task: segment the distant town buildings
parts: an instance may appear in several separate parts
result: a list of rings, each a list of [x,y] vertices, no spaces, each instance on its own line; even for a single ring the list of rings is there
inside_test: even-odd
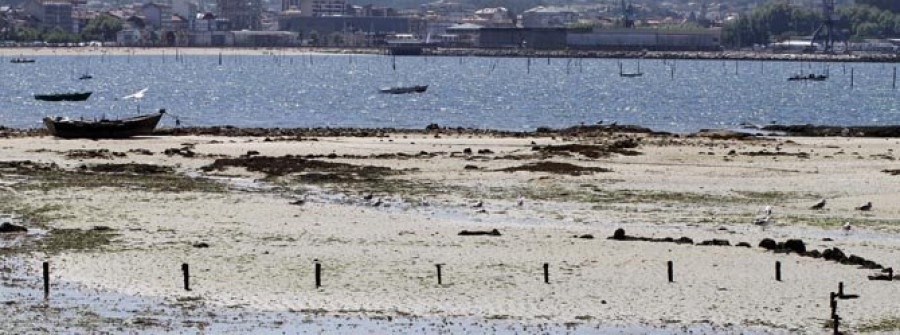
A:
[[[220,17],[227,19],[231,22],[232,29],[239,30],[259,30],[261,25],[261,0],[217,0],[216,4]]]
[[[62,0],[28,0],[24,5],[24,12],[35,20],[36,28],[51,30],[57,28],[69,32],[76,32],[78,28],[74,26],[73,15],[73,3]]]
[[[300,4],[299,8],[302,16],[314,16],[318,17],[323,16],[339,16],[344,15],[347,11],[347,4],[345,0],[299,0]]]

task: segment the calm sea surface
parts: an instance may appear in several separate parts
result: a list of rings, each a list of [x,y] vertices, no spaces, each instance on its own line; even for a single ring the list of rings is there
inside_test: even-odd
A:
[[[217,56],[182,56],[179,61],[171,54],[164,56],[41,56],[32,64],[11,64],[8,57],[0,59],[0,125],[15,127],[41,127],[40,119],[48,114],[77,118],[124,117],[163,108],[180,117],[185,126],[231,125],[245,127],[381,127],[422,128],[433,122],[441,125],[512,130],[532,130],[539,126],[560,127],[601,121],[636,124],[667,131],[691,131],[703,128],[735,127],[743,123],[870,125],[900,124],[900,90],[892,89],[893,64],[856,64],[737,61],[675,61],[672,79],[672,64],[657,60],[621,60],[626,72],[635,72],[639,64],[644,77],[626,78],[618,77],[619,59],[530,59],[520,58],[438,57],[396,57],[370,55],[224,56],[220,67]],[[43,102],[32,99],[34,94],[93,90],[94,94],[86,102]],[[377,89],[388,85],[430,85],[426,94],[396,95],[380,94]],[[802,71],[831,74],[826,82],[787,82],[787,77]],[[142,101],[120,99],[143,88],[150,88]],[[82,73],[90,73],[95,79],[77,80]],[[162,124],[173,127],[175,120],[168,118]]]

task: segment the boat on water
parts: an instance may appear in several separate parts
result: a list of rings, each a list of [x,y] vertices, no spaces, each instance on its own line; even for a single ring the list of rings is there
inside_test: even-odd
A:
[[[48,101],[83,101],[87,100],[92,93],[91,90],[87,92],[64,93],[58,94],[38,94],[34,95],[35,100]]]
[[[28,63],[34,63],[35,61],[34,59],[30,59],[24,58],[18,57],[20,58],[14,58],[10,60],[10,62],[15,64]]]
[[[415,85],[417,86],[393,87],[381,88],[380,91],[381,93],[390,94],[397,94],[420,93],[424,93],[427,89],[429,85]]]
[[[85,80],[92,79],[93,77],[92,75],[88,74],[83,74],[77,79],[81,80]]]
[[[799,74],[788,78],[788,81],[824,81],[829,77],[826,75],[821,75],[811,74],[805,75]]]
[[[125,138],[143,135],[151,135],[161,118],[166,113],[165,109],[161,109],[156,113],[142,115],[124,119],[114,120],[103,119],[94,121],[76,120],[60,117],[44,117],[43,123],[52,135],[61,138],[89,138],[93,139],[102,138]]]

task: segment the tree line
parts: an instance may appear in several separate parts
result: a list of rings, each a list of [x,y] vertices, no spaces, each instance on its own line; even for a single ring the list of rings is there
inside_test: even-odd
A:
[[[735,47],[743,47],[786,40],[794,36],[811,36],[823,21],[823,12],[819,9],[793,6],[783,1],[773,1],[758,7],[751,12],[726,25],[723,34],[723,41],[728,45]],[[835,24],[836,35],[851,41],[859,41],[869,38],[888,38],[900,36],[900,14],[890,8],[900,6],[900,1],[893,0],[889,1],[867,0],[857,0],[856,4],[835,9],[840,18]]]
[[[79,34],[73,33],[62,29],[58,27],[41,29],[33,28],[25,28],[4,30],[0,35],[0,40],[6,40],[22,42],[42,41],[48,43],[76,43],[84,41],[116,41],[116,35],[123,27],[122,20],[110,15],[102,14],[90,20]]]

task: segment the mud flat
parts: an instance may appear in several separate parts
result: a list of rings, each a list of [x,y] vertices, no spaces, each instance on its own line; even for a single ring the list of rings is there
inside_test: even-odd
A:
[[[428,132],[383,131],[376,136],[304,133],[159,136],[124,140],[61,140],[44,136],[0,137],[0,214],[29,232],[2,233],[1,306],[16,321],[3,324],[7,332],[50,330],[191,332],[196,330],[273,332],[362,330],[412,332],[471,331],[628,332],[824,333],[830,322],[829,295],[842,281],[846,292],[861,297],[840,302],[841,329],[855,332],[900,330],[900,281],[868,280],[881,269],[758,247],[763,239],[803,241],[805,251],[835,249],[893,268],[900,257],[900,185],[894,173],[896,138],[691,136],[629,131],[578,130],[511,134],[433,129]],[[53,286],[49,306],[42,300],[40,262],[49,261]],[[608,240],[617,228],[647,240]],[[773,207],[769,226],[755,225],[766,205]],[[190,264],[190,292],[183,289],[181,265]],[[774,281],[775,262],[782,263],[782,282]],[[674,262],[674,282],[667,281],[667,261]],[[821,211],[809,208],[824,197],[828,203]],[[315,266],[321,265],[321,287],[316,287]],[[441,264],[442,283],[437,282],[436,265]],[[854,209],[872,201],[869,212]],[[692,243],[664,243],[686,237]]]

